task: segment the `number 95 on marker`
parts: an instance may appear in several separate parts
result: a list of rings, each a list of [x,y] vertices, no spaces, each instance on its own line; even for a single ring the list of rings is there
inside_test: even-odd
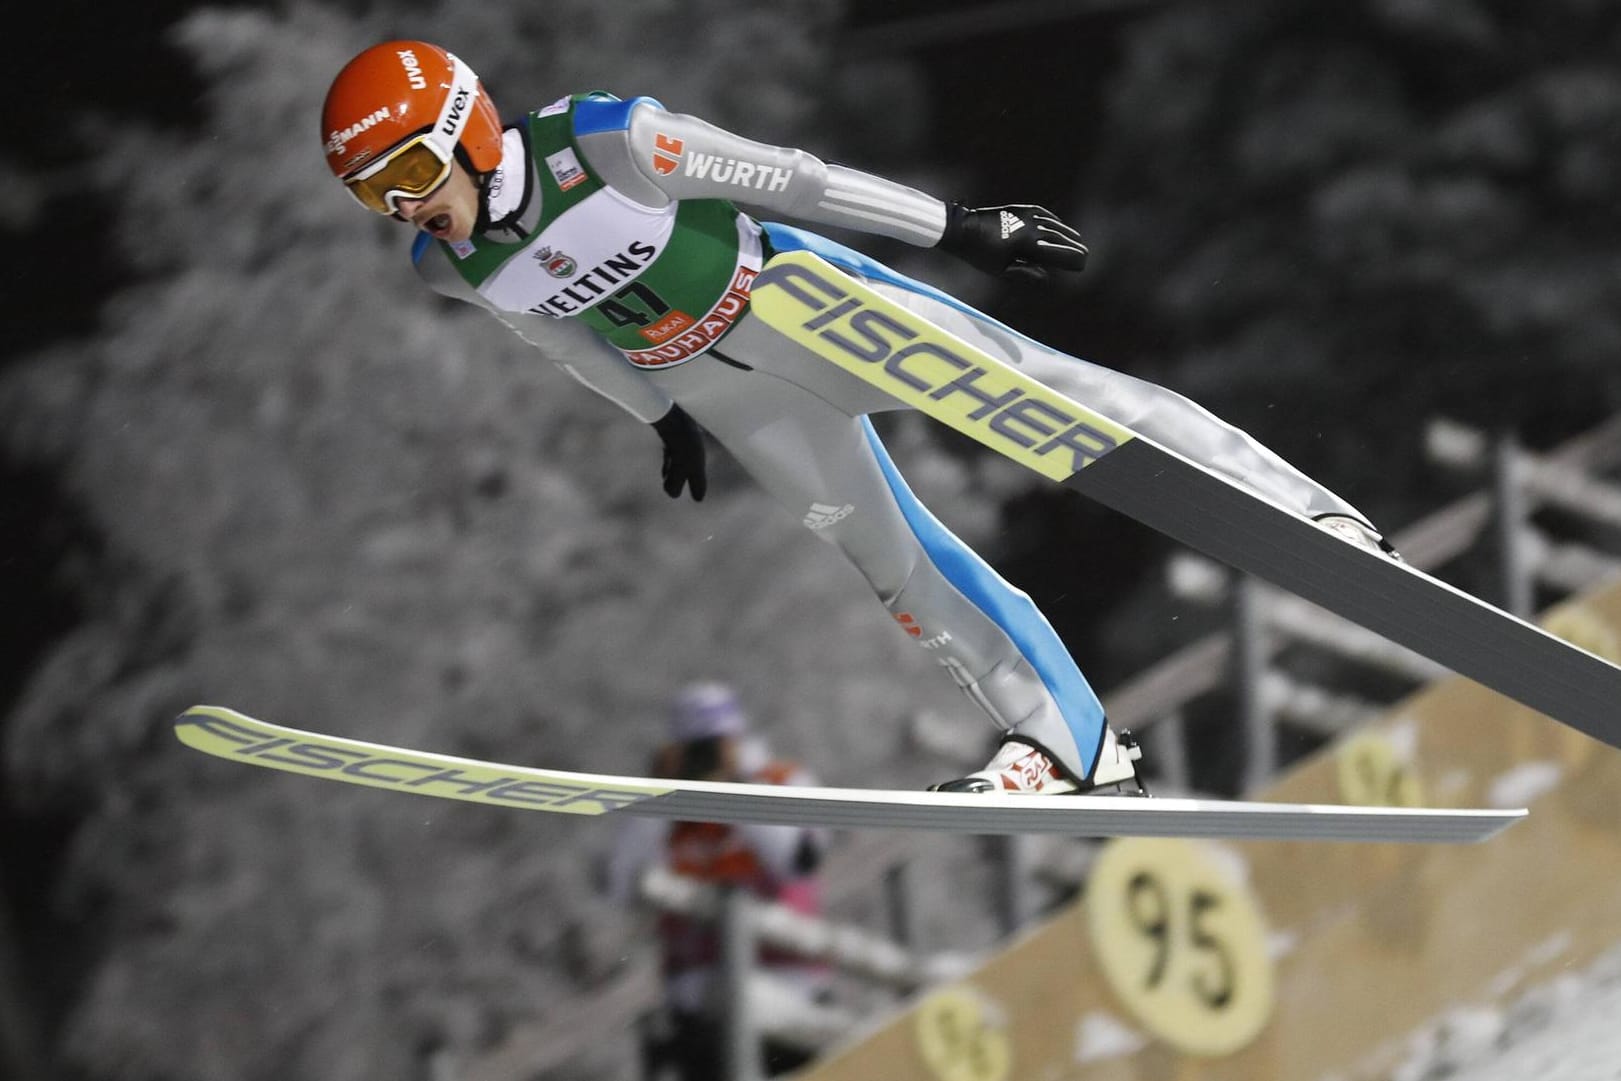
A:
[[[1087,915],[1094,952],[1112,990],[1141,1026],[1180,1052],[1205,1056],[1229,1055],[1247,1045],[1262,1031],[1273,1010],[1274,978],[1264,922],[1238,857],[1213,845],[1176,839],[1125,839],[1106,846],[1092,872],[1087,889]]]

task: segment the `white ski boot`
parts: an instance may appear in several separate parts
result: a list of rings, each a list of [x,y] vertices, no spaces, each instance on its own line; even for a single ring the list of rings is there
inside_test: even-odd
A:
[[[1137,795],[1147,795],[1133,764],[1142,757],[1141,749],[1129,732],[1117,733],[1106,727],[1102,747],[1090,778],[1078,781],[1057,765],[1046,753],[1014,736],[1008,737],[987,766],[962,778],[930,786],[933,791],[983,793],[994,792],[1039,795],[1085,794],[1103,788],[1133,783]]]
[[[1324,513],[1316,516],[1313,520],[1321,527],[1348,542],[1373,552],[1400,561],[1401,556],[1382,534],[1369,524],[1353,516],[1339,513]]]

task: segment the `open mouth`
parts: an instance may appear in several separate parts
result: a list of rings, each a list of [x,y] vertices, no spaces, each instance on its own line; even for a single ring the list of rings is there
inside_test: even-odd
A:
[[[420,223],[420,228],[437,238],[442,238],[450,229],[452,225],[451,215],[447,212],[442,212],[431,216]]]

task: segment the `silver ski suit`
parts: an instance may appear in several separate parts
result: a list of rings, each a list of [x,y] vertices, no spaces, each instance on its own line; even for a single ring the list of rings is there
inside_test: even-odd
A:
[[[836,546],[864,576],[903,631],[932,656],[999,727],[1039,746],[1079,779],[1091,776],[1106,724],[1100,703],[1048,622],[1024,593],[1009,585],[937,520],[909,491],[866,417],[902,404],[804,351],[750,314],[747,290],[773,252],[808,248],[902,305],[1029,373],[1050,387],[1292,509],[1308,514],[1357,512],[1237,430],[1171,391],[1052,350],[940,292],[823,237],[740,213],[733,201],[799,219],[934,246],[945,228],[946,204],[916,190],[790,149],[749,141],[645,98],[623,101],[602,93],[561,98],[506,131],[502,163],[485,188],[485,218],[470,241],[445,244],[420,235],[414,254],[420,273],[436,291],[486,307],[580,381],[649,424],[678,404],[817,537]]]

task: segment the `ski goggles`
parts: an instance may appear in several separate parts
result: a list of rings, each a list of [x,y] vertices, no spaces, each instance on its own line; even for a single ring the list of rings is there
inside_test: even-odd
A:
[[[344,186],[366,208],[385,215],[398,214],[397,199],[421,199],[432,193],[450,176],[453,157],[433,139],[430,129],[409,138],[379,159],[343,179]]]

